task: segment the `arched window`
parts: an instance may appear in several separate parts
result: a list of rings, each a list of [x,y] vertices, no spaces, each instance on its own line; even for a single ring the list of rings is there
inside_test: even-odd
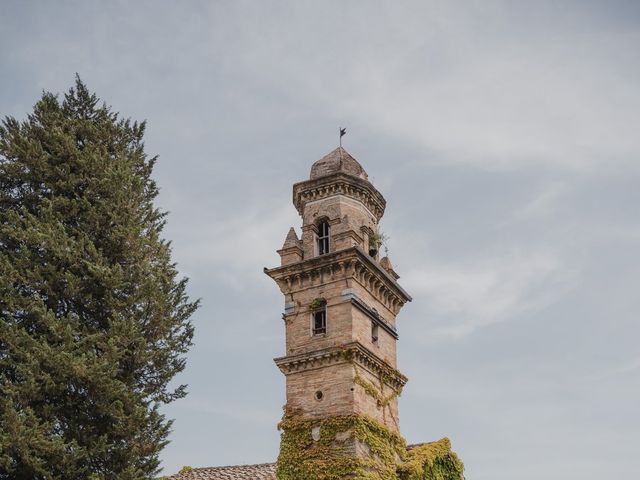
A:
[[[312,332],[314,336],[322,335],[326,334],[326,308],[321,308],[323,309],[313,312],[313,321]]]
[[[311,302],[310,306],[311,314],[311,328],[313,336],[326,335],[326,322],[327,318],[326,305],[326,300],[322,298],[317,298]]]
[[[329,246],[330,228],[328,222],[324,221],[318,225],[317,246],[318,255],[323,255],[329,253]]]

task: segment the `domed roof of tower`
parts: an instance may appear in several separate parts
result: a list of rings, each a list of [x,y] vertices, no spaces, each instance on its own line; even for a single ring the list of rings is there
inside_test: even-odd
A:
[[[334,150],[312,165],[310,175],[311,180],[330,175],[338,172],[345,173],[368,181],[368,175],[362,166],[342,147],[339,147]]]

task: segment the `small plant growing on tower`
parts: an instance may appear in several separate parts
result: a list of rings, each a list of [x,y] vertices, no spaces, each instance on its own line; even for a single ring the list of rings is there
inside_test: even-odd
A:
[[[390,238],[382,232],[374,233],[369,234],[369,253],[371,257],[376,256],[381,246],[385,244]]]
[[[309,305],[309,309],[312,310],[316,310],[321,308],[325,306],[326,304],[326,300],[322,298],[315,298]]]

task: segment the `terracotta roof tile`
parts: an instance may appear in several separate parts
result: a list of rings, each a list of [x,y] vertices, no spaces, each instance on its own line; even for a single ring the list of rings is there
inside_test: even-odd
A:
[[[171,480],[276,480],[276,463],[264,463],[266,464],[247,465],[214,467],[194,468],[187,472],[167,477]],[[425,445],[425,443],[419,443],[406,446],[408,451],[420,446]]]
[[[275,463],[267,464],[217,467],[195,468],[187,472],[168,477],[172,480],[276,480],[275,469]]]

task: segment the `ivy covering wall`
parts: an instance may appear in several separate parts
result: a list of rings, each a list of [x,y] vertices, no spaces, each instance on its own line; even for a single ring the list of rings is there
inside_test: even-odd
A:
[[[463,480],[463,464],[452,450],[448,438],[434,442],[420,445],[408,450],[404,439],[373,419],[359,415],[342,416],[325,419],[302,419],[294,413],[288,412],[278,426],[282,431],[280,454],[277,461],[277,480],[338,480],[347,479],[372,480]],[[360,455],[356,455],[356,449],[366,449]]]
[[[438,441],[424,444],[414,447],[407,453],[404,463],[398,466],[397,471],[399,480],[455,480],[464,479],[464,466],[462,462],[458,457],[451,449],[450,440],[446,437]]]

